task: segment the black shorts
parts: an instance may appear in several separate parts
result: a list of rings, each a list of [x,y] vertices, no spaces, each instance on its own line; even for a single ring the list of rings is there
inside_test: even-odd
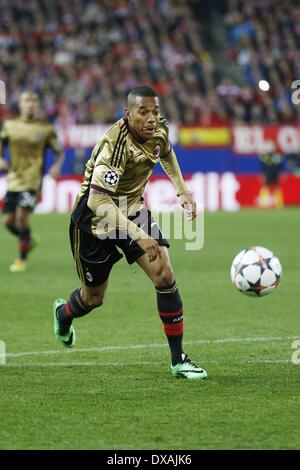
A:
[[[14,213],[18,206],[26,209],[32,212],[37,204],[37,192],[30,190],[23,190],[25,191],[16,192],[8,191],[4,199],[3,208],[3,213]]]
[[[73,256],[75,260],[78,274],[83,284],[87,286],[97,286],[105,282],[108,278],[113,265],[123,257],[120,248],[125,255],[126,259],[129,264],[133,264],[137,259],[145,254],[138,244],[128,236],[126,239],[99,239],[88,233],[81,231],[71,220],[70,229],[70,240]],[[143,209],[139,214],[136,224],[155,239],[156,239],[159,245],[169,247],[169,243],[164,237],[159,227],[153,219],[149,210]]]

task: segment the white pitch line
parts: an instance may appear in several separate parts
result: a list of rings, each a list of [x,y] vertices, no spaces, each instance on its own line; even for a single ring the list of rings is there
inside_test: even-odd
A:
[[[167,347],[167,343],[155,343],[153,344],[141,344],[122,346],[106,346],[98,348],[67,349],[39,351],[29,351],[13,353],[7,353],[5,357],[14,357],[31,356],[46,355],[67,354],[82,353],[80,352],[88,353],[121,350],[129,350],[142,349]],[[185,341],[184,345],[203,344],[221,344],[232,343],[255,342],[263,342],[280,341],[300,339],[300,333],[299,336],[261,337],[230,338],[225,338],[210,340],[201,340]]]
[[[14,353],[7,353],[5,357],[33,356],[38,355],[72,354],[83,352],[101,352],[119,350],[131,350],[140,349],[167,347],[167,343],[161,343],[157,344],[153,343],[151,344],[142,344],[122,346],[106,346],[98,348],[89,348],[67,349],[39,351],[30,351]],[[288,336],[286,337],[256,337],[234,338],[227,338],[211,340],[203,340],[185,341],[185,344],[221,344],[232,343],[253,342],[257,342],[280,341],[290,339],[297,339],[300,337],[292,336]]]
[[[39,367],[64,367],[83,366],[102,367],[106,366],[113,367],[143,366],[152,365],[166,365],[166,362],[155,361],[151,362],[150,361],[130,362],[109,362],[87,361],[78,361],[72,362],[47,362],[11,363],[7,363],[0,367],[0,371],[2,367],[18,367],[22,368]],[[227,361],[209,360],[203,361],[207,364],[243,364],[247,365],[256,364],[285,364],[289,363],[292,364],[290,360],[286,359],[278,359],[274,360],[268,359],[258,359],[256,360],[249,360]]]
[[[105,366],[114,367],[121,367],[143,365],[141,366],[160,364],[158,361],[152,362],[147,361],[133,362],[111,362],[89,361],[73,361],[75,362],[69,361],[71,362],[34,362],[6,363],[3,367],[59,367],[82,366],[92,366],[101,367]]]

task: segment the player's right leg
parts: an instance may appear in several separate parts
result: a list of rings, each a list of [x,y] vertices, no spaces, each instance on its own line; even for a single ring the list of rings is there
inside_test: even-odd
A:
[[[14,212],[4,213],[3,221],[5,226],[8,230],[8,231],[19,238],[20,238],[20,231],[16,223],[16,213]],[[18,257],[15,260],[10,266],[10,268],[9,268],[11,272],[22,272],[26,270],[26,265],[25,261]]]
[[[107,288],[110,272],[114,264],[122,257],[111,240],[100,240],[87,233],[81,231],[71,222],[70,229],[70,239],[72,251],[76,264],[77,272],[82,284],[82,287],[73,291],[67,300],[63,299],[58,299],[53,303],[54,323],[54,329],[56,337],[67,347],[72,347],[75,343],[75,331],[72,325],[73,320],[87,314],[96,308],[102,305],[105,292]]]
[[[160,255],[155,261],[150,262],[147,255],[143,255],[136,261],[152,281],[156,289],[158,312],[164,326],[164,331],[169,344],[171,355],[171,369],[172,375],[178,378],[185,378],[191,380],[201,380],[207,378],[207,373],[204,369],[194,362],[184,353],[182,344],[183,334],[183,307],[181,297],[177,286],[175,280],[167,248],[164,246],[160,246]]]
[[[16,221],[15,212],[10,212],[8,213],[4,213],[3,216],[3,223],[5,227],[11,234],[15,236],[19,236],[19,231],[17,227],[16,226]]]
[[[259,207],[265,209],[265,208],[269,208],[270,204],[270,196],[271,198],[270,190],[269,186],[268,186],[264,184],[260,189],[258,199],[258,203]]]
[[[123,251],[129,264],[137,262],[151,280],[155,288],[159,316],[163,324],[164,331],[169,345],[171,356],[171,368],[172,374],[176,377],[181,377],[193,380],[200,380],[207,377],[207,372],[190,359],[184,352],[182,343],[183,335],[183,306],[179,290],[176,284],[168,251],[169,244],[162,233],[158,225],[152,217],[151,212],[146,209],[142,209],[137,217],[132,220],[157,241],[160,247],[160,254],[155,260],[150,262],[149,258],[142,249],[135,241],[128,239],[118,241],[118,245]]]
[[[20,250],[19,255],[15,261],[10,267],[11,272],[20,272],[26,270],[26,260],[28,252],[34,247],[34,241],[31,235],[31,231],[29,225],[29,217],[35,206],[36,202],[36,193],[33,191],[27,190],[29,191],[22,191],[18,192],[8,191],[4,200],[3,212],[4,216],[3,219],[5,227],[14,235],[19,238],[19,248]]]
[[[6,195],[4,200],[3,211],[3,221],[4,225],[9,232],[13,235],[19,238],[20,236],[20,230],[17,224],[17,218],[16,214],[19,194],[18,192],[12,192],[8,191]],[[22,261],[18,259],[10,266],[10,271],[24,271],[26,267],[24,263],[20,262]]]
[[[31,236],[31,231],[30,227],[29,222],[31,211],[30,209],[21,207],[18,205],[16,209],[15,220],[16,218],[16,226],[18,230],[19,246],[19,254],[12,265],[10,267],[10,272],[21,272],[26,270],[27,262],[27,257],[33,246],[33,240]]]
[[[9,232],[15,236],[19,236],[19,231],[16,225],[16,217],[17,197],[17,193],[12,192],[8,191],[5,196],[4,200],[3,209],[2,208],[3,214],[3,221],[4,225]]]

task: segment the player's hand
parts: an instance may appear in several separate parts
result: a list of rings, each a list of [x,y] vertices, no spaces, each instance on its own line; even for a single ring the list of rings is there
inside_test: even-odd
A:
[[[1,158],[0,159],[0,171],[7,171],[9,166],[7,161],[5,159]]]
[[[49,173],[52,177],[52,178],[56,179],[59,176],[60,172],[60,165],[56,163],[54,164],[53,164],[49,171]]]
[[[147,237],[149,238],[141,238],[141,239],[137,241],[138,245],[143,249],[148,256],[150,262],[153,262],[160,254],[160,249],[158,244],[156,240],[155,240],[151,237]]]
[[[179,202],[180,204],[183,208],[186,214],[188,220],[193,220],[197,215],[196,208],[196,204],[193,199],[191,195],[188,193],[186,193],[179,196]]]

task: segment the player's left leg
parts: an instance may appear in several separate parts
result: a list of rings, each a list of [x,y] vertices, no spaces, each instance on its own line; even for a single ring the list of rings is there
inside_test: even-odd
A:
[[[275,208],[279,209],[283,207],[284,205],[283,193],[279,184],[277,184],[274,189],[274,200]]]
[[[137,262],[152,281],[156,289],[158,312],[163,324],[171,352],[172,364],[171,369],[174,376],[195,380],[203,379],[207,377],[207,372],[190,360],[183,350],[182,344],[183,332],[183,307],[182,302],[174,276],[167,248],[164,246],[160,246],[160,255],[154,262],[149,262],[148,256],[144,255],[137,259]]]
[[[78,275],[81,281],[81,287],[74,290],[69,296],[67,300],[61,298],[55,300],[53,304],[54,326],[55,337],[67,347],[73,347],[75,344],[75,331],[72,324],[73,320],[84,316],[103,304],[104,297],[108,284],[108,280],[113,267],[122,257],[121,253],[116,249],[114,241],[107,240],[101,240],[88,233],[82,232],[71,220],[69,232],[71,248],[76,265]]]

